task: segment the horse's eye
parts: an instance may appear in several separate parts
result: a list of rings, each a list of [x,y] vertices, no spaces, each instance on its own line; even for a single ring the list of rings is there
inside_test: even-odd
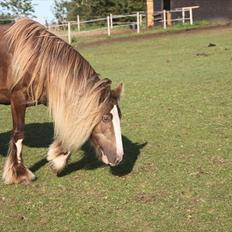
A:
[[[113,117],[111,113],[103,115],[102,121],[105,123],[107,123],[111,121]]]

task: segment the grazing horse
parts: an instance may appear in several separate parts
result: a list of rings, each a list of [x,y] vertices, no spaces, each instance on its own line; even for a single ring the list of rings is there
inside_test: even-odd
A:
[[[100,80],[99,76],[87,61],[72,47],[64,41],[48,31],[40,24],[32,20],[25,18],[21,18],[12,25],[0,27],[0,104],[11,105],[11,109],[13,122],[13,129],[8,151],[8,155],[4,166],[3,175],[4,182],[8,184],[24,182],[30,182],[35,178],[33,173],[25,166],[22,157],[22,144],[24,137],[25,111],[27,107],[39,104],[43,104],[47,106],[54,123],[54,141],[50,146],[48,151],[47,158],[51,167],[55,172],[59,172],[63,170],[72,151],[81,147],[85,141],[89,138],[93,144],[98,156],[103,162],[112,166],[119,164],[123,157],[123,149],[120,122],[121,113],[118,104],[123,87],[121,83],[114,91],[110,89],[111,81],[107,79]]]

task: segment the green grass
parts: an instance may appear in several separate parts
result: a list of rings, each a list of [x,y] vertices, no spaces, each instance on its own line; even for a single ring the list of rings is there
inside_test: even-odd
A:
[[[190,25],[189,21],[184,24],[181,23],[183,22],[176,22],[172,24],[174,25],[167,27],[165,30],[161,24],[159,24],[155,25],[155,27],[151,29],[147,29],[145,24],[144,23],[141,27],[140,33],[137,33],[136,30],[132,30],[127,27],[118,28],[114,28],[111,33],[111,37],[107,36],[107,30],[102,29],[102,33],[96,34],[91,34],[81,35],[77,33],[72,33],[72,44],[75,46],[84,45],[101,41],[108,41],[120,38],[136,37],[145,36],[143,35],[153,34],[170,33],[174,32],[194,29],[201,28],[205,28],[209,27],[218,26],[228,25],[232,22],[228,21],[219,20],[215,21],[199,20],[200,21],[195,21],[193,25]]]
[[[56,177],[49,169],[44,160],[48,145],[52,137],[52,127],[49,122],[45,107],[28,108],[24,158],[27,165],[33,169],[38,179],[30,185],[15,185],[7,186],[0,182],[0,225],[1,231],[142,231],[171,231],[231,231],[232,205],[232,100],[232,49],[232,30],[220,30],[152,39],[151,40],[103,45],[93,48],[83,48],[81,52],[102,76],[112,79],[115,85],[121,81],[125,84],[125,93],[121,100],[121,107],[123,114],[122,125],[127,163],[115,169],[101,165],[94,158],[88,157],[83,159],[84,153],[91,153],[86,145],[82,151],[73,154],[70,165],[61,177]],[[3,167],[11,126],[10,107],[1,106],[0,162]],[[216,43],[217,47],[208,47],[209,42]]]

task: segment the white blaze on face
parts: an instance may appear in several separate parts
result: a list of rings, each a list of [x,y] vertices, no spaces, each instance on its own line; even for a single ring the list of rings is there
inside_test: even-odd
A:
[[[21,139],[17,140],[17,142],[15,143],[17,150],[17,158],[19,163],[21,163],[21,158],[22,144],[23,139]]]
[[[115,135],[116,140],[116,144],[117,156],[118,154],[121,158],[122,157],[124,153],[123,148],[121,132],[120,121],[118,110],[116,105],[114,105],[113,110],[112,108],[111,112],[113,116],[113,119],[112,119]]]

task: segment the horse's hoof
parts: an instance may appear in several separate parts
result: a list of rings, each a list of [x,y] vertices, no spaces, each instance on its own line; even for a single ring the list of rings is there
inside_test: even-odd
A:
[[[5,184],[17,184],[21,183],[28,184],[32,182],[32,181],[36,179],[35,175],[28,169],[23,165],[19,165],[16,167],[12,167],[7,169],[7,168],[4,169],[3,178]]]

